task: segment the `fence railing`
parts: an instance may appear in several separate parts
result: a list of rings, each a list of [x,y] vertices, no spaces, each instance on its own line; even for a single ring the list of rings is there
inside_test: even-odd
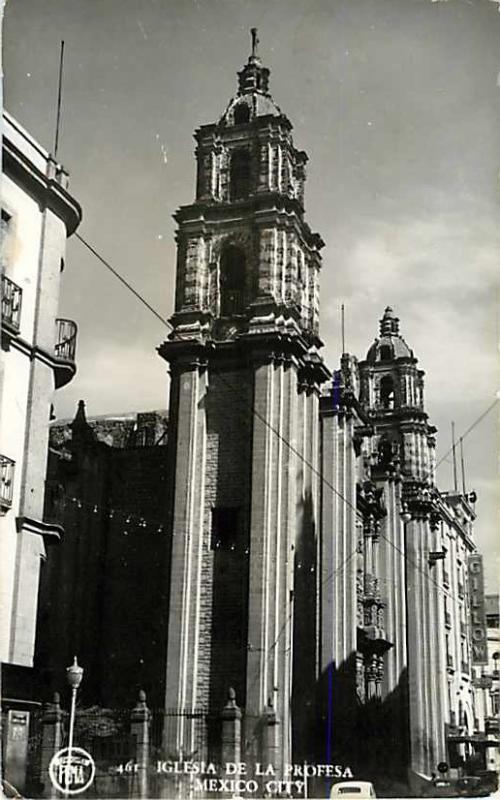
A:
[[[58,318],[56,321],[56,336],[55,349],[54,353],[56,358],[66,361],[75,361],[77,333],[77,325],[73,320]]]
[[[13,281],[4,275],[2,276],[1,291],[1,301],[2,323],[11,328],[14,333],[19,333],[20,327],[20,322],[22,299],[22,289]]]
[[[0,454],[0,509],[6,510],[10,508],[12,504],[15,462],[11,459],[5,456]]]

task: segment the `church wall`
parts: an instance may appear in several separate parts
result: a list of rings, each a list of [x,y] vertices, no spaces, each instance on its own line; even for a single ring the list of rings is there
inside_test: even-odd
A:
[[[229,687],[234,688],[239,705],[245,707],[246,611],[247,607],[249,548],[248,528],[249,524],[250,470],[252,419],[251,411],[253,382],[251,372],[247,369],[220,372],[212,371],[209,378],[206,399],[207,430],[204,510],[204,534],[203,551],[205,560],[202,571],[202,595],[201,602],[204,613],[200,623],[200,669],[208,671],[205,678],[199,677],[199,697],[206,693],[207,704],[217,712],[224,705]],[[236,528],[230,532],[230,540],[215,541],[217,535],[212,524],[212,508],[236,508]]]
[[[42,699],[49,699],[54,691],[66,691],[66,668],[76,653],[86,673],[81,692],[82,704],[128,707],[140,687],[146,690],[151,707],[160,704],[163,697],[162,677],[165,654],[166,601],[165,582],[165,492],[166,474],[165,447],[110,447],[92,438],[90,426],[84,438],[73,432],[73,439],[65,440],[66,456],[52,449],[49,456],[45,509],[46,517],[62,525],[65,531],[62,541],[53,547],[42,569],[35,657]],[[104,420],[101,426],[103,432],[109,428]],[[119,669],[120,680],[115,679]]]

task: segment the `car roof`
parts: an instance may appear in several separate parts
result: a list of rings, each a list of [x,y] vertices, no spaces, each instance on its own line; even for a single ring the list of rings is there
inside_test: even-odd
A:
[[[370,787],[373,785],[371,782],[363,781],[350,781],[348,782],[344,782],[336,783],[335,786],[338,787],[361,786],[362,787]]]

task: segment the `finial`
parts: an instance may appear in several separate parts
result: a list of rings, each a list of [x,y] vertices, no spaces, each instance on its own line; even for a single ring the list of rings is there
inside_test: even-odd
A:
[[[251,57],[253,58],[258,58],[257,49],[259,41],[258,36],[258,29],[254,26],[252,29],[251,27],[252,48],[252,52]]]
[[[257,91],[261,92],[265,94],[268,92],[269,74],[269,70],[263,66],[258,53],[259,40],[258,35],[257,28],[251,28],[251,53],[246,64],[241,71],[238,72],[239,84],[239,95]]]
[[[85,404],[84,400],[79,400],[76,414],[72,423],[73,426],[86,426],[87,424],[85,408]]]
[[[384,314],[380,322],[380,332],[381,336],[399,335],[399,319],[395,315],[391,306],[387,306],[384,312]]]
[[[140,703],[145,703],[146,701],[146,695],[145,691],[141,689],[139,692],[138,697]]]

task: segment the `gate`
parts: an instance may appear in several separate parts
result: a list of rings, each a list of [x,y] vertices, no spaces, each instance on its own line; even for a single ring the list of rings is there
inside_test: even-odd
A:
[[[196,797],[196,775],[191,772],[185,772],[182,765],[186,762],[206,762],[208,758],[208,741],[209,717],[205,709],[185,710],[187,709],[156,709],[151,712],[150,737],[150,755],[148,775],[148,793],[149,797],[179,799]]]
[[[77,713],[75,721],[74,744],[86,750],[92,757],[95,763],[95,778],[89,789],[80,796],[91,798],[127,798],[136,793],[137,774],[126,770],[127,763],[135,759],[135,737],[130,734],[130,712],[126,709],[109,709],[93,708]],[[66,734],[64,746],[68,744]]]

